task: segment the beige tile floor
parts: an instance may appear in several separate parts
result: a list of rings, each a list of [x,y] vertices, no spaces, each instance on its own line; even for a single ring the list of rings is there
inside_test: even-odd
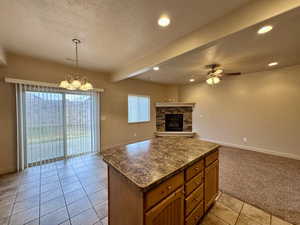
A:
[[[204,218],[200,224],[203,225],[292,225],[289,223],[284,221],[279,218],[264,211],[246,203],[228,195],[224,193],[220,193],[216,202]]]
[[[95,155],[88,155],[67,160],[36,167],[32,167],[21,173],[13,174],[0,177],[0,225],[103,225],[107,225],[107,171],[106,166],[99,156]],[[247,204],[224,193],[220,193],[218,200],[201,222],[200,225],[291,225],[257,208]]]
[[[95,155],[88,155],[71,159],[64,161],[60,161],[41,166],[30,168],[21,173],[8,175],[0,177],[0,225],[56,225],[60,224],[67,225],[107,225],[107,171],[106,166],[99,156]]]

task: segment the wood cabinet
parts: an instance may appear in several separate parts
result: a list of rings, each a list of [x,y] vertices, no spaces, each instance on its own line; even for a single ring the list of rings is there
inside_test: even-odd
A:
[[[205,213],[213,203],[218,193],[219,177],[219,170],[218,149],[215,150],[196,161],[187,167],[179,170],[176,174],[149,189],[142,191],[124,176],[118,172],[111,166],[108,167],[108,209],[109,225],[197,225]]]
[[[184,184],[184,177],[183,173],[180,173],[176,175],[167,180],[155,188],[154,188],[145,194],[145,206],[146,210],[150,209],[153,206],[162,200]]]
[[[207,210],[213,203],[218,194],[219,178],[219,160],[217,160],[215,161],[207,167],[205,169],[205,183],[204,181],[205,187],[205,210]]]
[[[180,188],[153,208],[146,213],[145,220],[146,220],[145,224],[148,225],[183,225],[184,223],[184,217],[183,213],[184,207],[184,193],[183,188]]]

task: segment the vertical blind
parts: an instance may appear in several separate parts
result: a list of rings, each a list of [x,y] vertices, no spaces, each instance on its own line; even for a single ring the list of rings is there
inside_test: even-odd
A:
[[[100,142],[99,125],[99,105],[100,97],[98,92],[79,92],[64,90],[57,88],[17,84],[17,93],[18,149],[18,162],[20,170],[32,165],[41,164],[82,154],[99,151]]]
[[[128,121],[129,123],[138,122],[143,122],[150,121],[150,98],[149,96],[145,96],[129,95],[128,98]]]

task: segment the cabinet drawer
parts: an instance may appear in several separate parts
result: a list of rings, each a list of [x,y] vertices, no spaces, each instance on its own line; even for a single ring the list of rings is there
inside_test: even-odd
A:
[[[205,159],[205,164],[206,168],[208,166],[218,159],[218,150],[208,155]]]
[[[183,172],[172,177],[165,181],[157,187],[153,189],[146,193],[145,198],[145,206],[146,210],[150,209],[153,206],[166,197],[173,192],[178,188],[183,185],[184,181],[184,176]]]
[[[185,214],[186,216],[190,214],[193,209],[201,202],[203,201],[204,197],[204,184],[203,184],[195,190],[187,199],[186,197],[185,204],[186,202]]]
[[[201,160],[197,162],[193,164],[193,165],[186,169],[185,174],[186,181],[190,180],[192,178],[196,175],[203,170],[204,166],[204,164],[203,160]]]
[[[201,202],[192,212],[188,218],[186,219],[185,224],[186,225],[196,225],[199,221],[203,215],[203,202]]]
[[[185,184],[185,193],[187,197],[189,194],[203,183],[203,171],[201,172]]]

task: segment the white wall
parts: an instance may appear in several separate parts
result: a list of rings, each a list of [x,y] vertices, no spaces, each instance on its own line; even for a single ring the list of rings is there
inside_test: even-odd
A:
[[[300,135],[300,65],[263,72],[253,73],[235,77],[226,77],[219,85],[212,87],[204,83],[182,86],[179,89],[179,96],[182,101],[197,102],[193,114],[193,129],[199,133],[201,138],[215,141],[221,143],[242,148],[260,151],[264,151],[278,155],[300,159],[300,149],[299,145]],[[247,137],[248,141],[244,142],[242,137]]]

